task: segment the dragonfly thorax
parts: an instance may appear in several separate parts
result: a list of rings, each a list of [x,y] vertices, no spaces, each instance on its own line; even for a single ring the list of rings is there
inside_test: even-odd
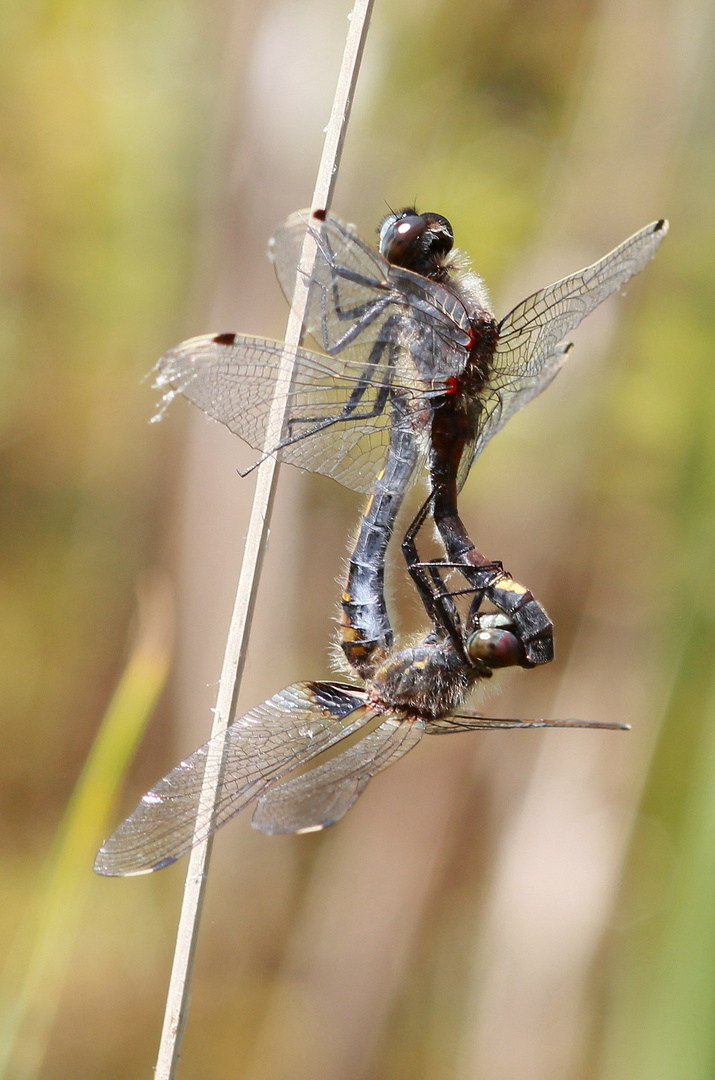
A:
[[[477,668],[467,667],[449,641],[438,644],[425,643],[397,651],[382,664],[367,685],[369,706],[384,710],[390,708],[403,708],[419,716],[430,717],[442,716],[462,703],[469,689],[480,676]]]

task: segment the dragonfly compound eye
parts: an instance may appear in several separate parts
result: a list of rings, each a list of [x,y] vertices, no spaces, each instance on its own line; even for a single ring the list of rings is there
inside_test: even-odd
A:
[[[419,215],[414,208],[409,207],[387,216],[380,227],[380,253],[391,263],[432,279],[441,281],[449,273],[442,263],[453,246],[453,230],[448,220],[441,215],[430,213]]]
[[[423,243],[424,250],[429,251],[432,256],[438,259],[445,258],[452,249],[454,241],[454,235],[452,227],[448,219],[441,215],[433,213],[427,213],[423,215],[426,225],[425,237]]]
[[[473,661],[482,663],[493,668],[522,665],[524,658],[524,651],[523,646],[519,639],[509,631],[497,629],[484,629],[471,634],[466,643],[467,654]]]
[[[420,249],[420,242],[427,226],[425,217],[417,214],[415,210],[409,208],[387,216],[380,226],[380,240],[379,244],[380,252],[389,262],[395,265],[411,267],[414,261],[415,253]]]

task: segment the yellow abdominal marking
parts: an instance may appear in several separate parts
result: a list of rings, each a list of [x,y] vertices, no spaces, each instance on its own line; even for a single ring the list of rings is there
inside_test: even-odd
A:
[[[498,582],[496,587],[504,591],[522,595],[529,591],[528,589],[516,581],[510,578],[505,578]]]

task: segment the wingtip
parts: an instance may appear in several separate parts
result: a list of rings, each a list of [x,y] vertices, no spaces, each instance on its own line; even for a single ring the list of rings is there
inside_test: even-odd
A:
[[[546,727],[568,727],[601,731],[630,731],[632,725],[615,721],[588,721],[575,718],[570,718],[565,720],[549,721],[540,721]]]
[[[123,878],[145,876],[150,874],[157,870],[169,865],[175,860],[169,860],[155,866],[143,867],[136,869],[128,869],[117,867],[110,863],[102,862],[98,855],[93,867],[94,872],[100,876]]]
[[[105,851],[101,848],[95,859],[93,866],[94,873],[100,876],[110,877],[125,876],[123,871],[116,869],[110,860],[107,860]]]
[[[131,860],[116,852],[112,852],[106,844],[99,849],[94,861],[93,871],[100,876],[113,877],[134,877],[147,875],[173,864],[178,858],[174,855],[167,857],[152,865],[145,865],[133,866]]]
[[[609,722],[605,721],[597,722],[584,722],[581,726],[586,727],[590,727],[597,730],[630,731],[631,729],[631,725],[626,723],[616,722]]]

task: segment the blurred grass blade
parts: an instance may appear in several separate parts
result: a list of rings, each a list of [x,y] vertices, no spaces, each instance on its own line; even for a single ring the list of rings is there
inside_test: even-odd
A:
[[[277,459],[269,455],[259,464],[234,605],[227,637],[211,733],[213,738],[226,731],[234,716],[245,661],[258,586],[267,542],[279,467]],[[212,835],[196,842],[189,859],[155,1072],[155,1080],[174,1080],[178,1066],[188,1011],[193,965],[213,842]],[[374,0],[353,0],[342,58],[311,202],[311,210],[324,210],[330,207],[368,30]],[[280,362],[281,375],[270,406],[264,453],[274,444],[274,434],[281,435],[287,414],[289,386],[293,377],[294,349],[300,344],[307,301],[307,287],[298,274],[285,335],[285,350]],[[203,774],[200,805],[212,813],[220,794],[222,782],[221,754],[209,757]],[[313,256],[313,241],[306,236],[300,260],[300,270]]]
[[[100,727],[61,824],[53,851],[49,857],[46,883],[36,907],[29,914],[16,939],[0,980],[0,1000],[3,1004],[0,1046],[0,1077],[16,1080],[34,1080],[41,1068],[76,934],[85,909],[89,888],[93,882],[92,863],[99,841],[109,830],[109,818],[125,774],[147,726],[166,681],[171,656],[172,620],[169,586],[164,578],[155,577],[144,583],[139,596],[137,633],[133,651]]]
[[[632,1080],[711,1080],[715,1063],[715,1041],[712,1018],[715,1011],[715,910],[712,899],[715,880],[715,680],[711,679],[709,687],[696,687],[698,677],[684,668],[679,688],[669,706],[668,725],[677,725],[681,736],[690,730],[690,717],[698,718],[698,743],[690,755],[684,803],[677,782],[669,791],[661,775],[651,781],[653,799],[660,799],[658,816],[677,845],[677,862],[668,875],[669,864],[635,884],[642,902],[648,883],[656,898],[662,895],[664,909],[646,922],[627,949],[617,971],[618,1001],[606,1027],[604,1066],[600,1074],[606,1080],[627,1076]],[[698,666],[703,669],[696,642],[708,641],[704,621],[695,621],[685,656],[698,656]],[[670,764],[676,771],[679,765],[671,751]],[[661,750],[658,768],[665,766],[665,753]],[[646,800],[646,813],[654,812]]]
[[[696,762],[680,846],[678,878],[661,944],[654,987],[654,998],[644,1033],[642,1075],[656,1080],[678,1076],[681,1080],[705,1080],[712,1076],[715,1063],[713,1021],[715,1006],[715,912],[713,902],[713,884],[715,880],[715,686],[714,682],[711,688],[709,715],[702,729],[702,741]]]

